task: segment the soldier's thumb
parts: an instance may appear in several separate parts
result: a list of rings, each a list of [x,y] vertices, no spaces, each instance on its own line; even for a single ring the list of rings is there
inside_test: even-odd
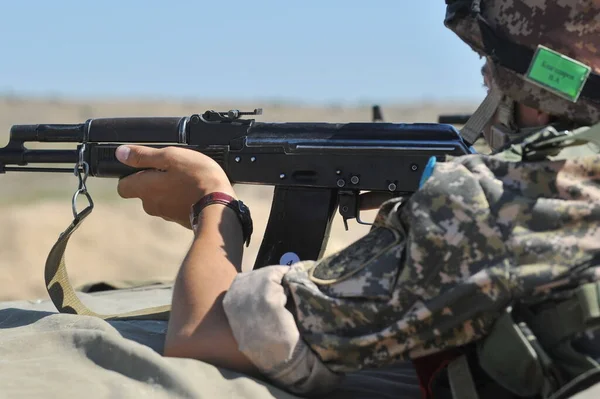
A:
[[[164,158],[158,149],[143,146],[131,145],[122,145],[117,148],[115,154],[117,159],[124,164],[136,168],[151,168],[160,169],[164,167]]]

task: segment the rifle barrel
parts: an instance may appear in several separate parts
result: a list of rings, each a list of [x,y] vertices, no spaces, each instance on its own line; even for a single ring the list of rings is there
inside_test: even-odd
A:
[[[20,142],[25,142],[29,141],[34,142],[81,142],[83,138],[86,127],[85,123],[80,124],[48,124],[26,125],[14,125],[10,131],[10,139]]]

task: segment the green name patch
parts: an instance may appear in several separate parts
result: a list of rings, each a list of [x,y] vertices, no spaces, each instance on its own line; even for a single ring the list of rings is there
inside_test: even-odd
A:
[[[591,71],[591,67],[541,45],[539,45],[533,58],[526,76],[527,80],[573,102],[577,101],[588,77]]]

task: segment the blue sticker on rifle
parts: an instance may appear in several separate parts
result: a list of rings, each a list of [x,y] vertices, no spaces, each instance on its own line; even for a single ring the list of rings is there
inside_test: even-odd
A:
[[[293,252],[288,252],[284,254],[283,254],[280,260],[279,264],[282,265],[286,265],[290,266],[295,263],[299,262],[300,260],[299,256],[295,253]]]
[[[421,177],[420,184],[419,182],[419,187],[420,189],[429,178],[432,174],[435,167],[436,163],[437,160],[435,156],[431,156],[427,164]]]

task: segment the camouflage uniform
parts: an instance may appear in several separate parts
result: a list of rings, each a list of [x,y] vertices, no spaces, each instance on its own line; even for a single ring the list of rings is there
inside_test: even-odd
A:
[[[289,267],[277,265],[238,275],[225,297],[224,307],[239,348],[270,380],[296,393],[323,393],[339,385],[345,373],[426,358],[457,350],[461,354],[475,354],[495,390],[507,389],[513,394],[546,396],[579,374],[598,366],[594,360],[571,353],[573,338],[580,337],[600,323],[600,160],[596,145],[572,139],[593,133],[592,142],[600,137],[599,127],[585,127],[600,122],[600,101],[583,95],[574,103],[526,81],[496,58],[491,56],[493,83],[504,95],[503,104],[516,101],[552,114],[575,130],[565,132],[549,126],[526,138],[507,119],[502,122],[520,138],[520,144],[504,142],[495,155],[468,155],[437,164],[420,189],[407,200],[393,199],[382,205],[370,233],[339,252],[319,261],[302,261]],[[598,1],[507,0],[474,2],[449,0],[446,24],[478,52],[489,57],[490,45],[481,41],[481,20],[512,41],[531,49],[542,44],[594,67],[593,73],[600,73],[600,5]],[[502,358],[514,344],[561,362],[560,372],[550,373],[548,363],[531,361],[522,371],[533,383],[504,377],[520,367],[511,360],[521,360],[527,350]],[[509,339],[504,332],[520,330]],[[501,342],[507,346],[500,348],[488,343]],[[518,341],[520,335],[528,336],[530,340]]]

